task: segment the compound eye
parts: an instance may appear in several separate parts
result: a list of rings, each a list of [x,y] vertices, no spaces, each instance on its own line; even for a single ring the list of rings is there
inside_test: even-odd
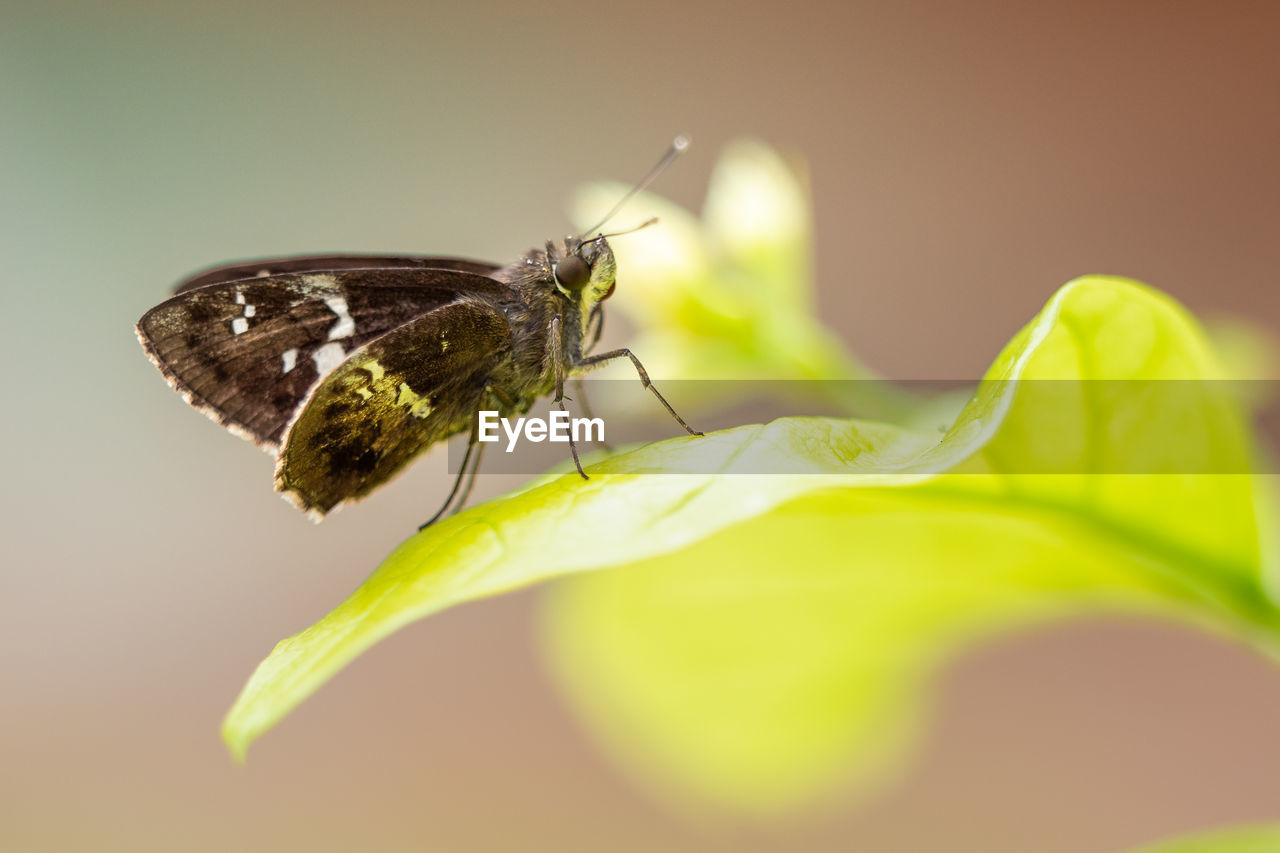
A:
[[[591,273],[589,265],[582,259],[575,255],[570,255],[557,264],[555,274],[557,281],[568,290],[576,292],[582,290],[589,281]]]

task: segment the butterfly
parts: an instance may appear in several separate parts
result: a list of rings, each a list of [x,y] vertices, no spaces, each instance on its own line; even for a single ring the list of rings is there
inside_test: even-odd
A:
[[[596,232],[636,193],[645,188],[689,143],[679,136],[656,166],[591,230],[529,251],[509,266],[452,257],[349,255],[292,257],[219,265],[182,280],[173,296],[145,313],[135,328],[143,348],[171,386],[194,407],[276,456],[275,489],[317,520],[339,505],[363,497],[392,478],[425,449],[454,435],[470,431],[466,454],[447,500],[424,527],[465,503],[485,446],[477,441],[479,411],[496,409],[503,418],[522,415],[548,394],[563,412],[566,380],[607,362],[628,357],[645,386],[690,434],[697,435],[653,386],[639,359],[626,348],[590,355],[603,327],[603,305],[616,287],[617,266],[608,235]],[[586,477],[571,436],[570,447],[578,473]]]

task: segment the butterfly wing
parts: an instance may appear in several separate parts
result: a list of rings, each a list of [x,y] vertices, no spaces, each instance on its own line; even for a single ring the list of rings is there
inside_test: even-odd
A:
[[[487,379],[511,353],[511,328],[504,313],[488,303],[465,298],[418,317],[359,348],[316,386],[287,430],[277,462],[275,487],[312,515],[323,515],[339,503],[358,498],[390,479],[427,446],[468,428],[484,397]]]
[[[229,429],[276,453],[284,430],[311,388],[361,346],[465,295],[500,301],[511,294],[506,286],[486,276],[467,271],[417,268],[359,268],[275,274],[264,277],[208,283],[182,292],[144,314],[137,326],[138,339],[166,378],[190,403]]]
[[[328,271],[360,269],[440,269],[472,273],[478,275],[488,275],[499,269],[500,265],[482,261],[448,257],[353,255],[335,255],[331,256],[297,256],[238,262],[212,267],[189,276],[177,285],[174,293],[181,293],[201,287],[245,279],[270,277],[286,273],[308,273]]]

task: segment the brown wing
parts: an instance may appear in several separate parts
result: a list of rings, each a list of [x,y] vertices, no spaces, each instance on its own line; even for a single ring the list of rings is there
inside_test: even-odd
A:
[[[315,388],[286,432],[276,468],[276,487],[302,509],[320,517],[341,502],[360,498],[392,477],[428,446],[468,428],[484,394],[487,379],[511,352],[510,326],[503,312],[483,302],[462,300],[431,311],[356,350]]]
[[[499,269],[500,265],[482,261],[446,257],[358,255],[296,256],[245,261],[211,267],[189,276],[177,285],[174,292],[181,293],[208,285],[253,278],[262,278],[288,273],[309,273],[321,271],[364,269],[440,269],[467,272],[478,275],[488,275]]]
[[[312,387],[353,351],[382,335],[467,294],[496,301],[510,296],[506,286],[484,276],[462,271],[393,268],[319,271],[302,274],[290,273],[206,285],[178,294],[144,314],[136,329],[141,343],[169,382],[194,406],[229,428],[274,453],[286,426]]]

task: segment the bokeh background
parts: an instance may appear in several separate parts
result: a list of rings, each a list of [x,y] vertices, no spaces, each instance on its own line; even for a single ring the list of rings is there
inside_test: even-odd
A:
[[[246,767],[233,766],[216,735],[220,718],[262,655],[340,601],[443,497],[445,456],[437,453],[377,496],[314,527],[270,491],[271,460],[183,406],[141,354],[130,327],[180,276],[214,261],[282,253],[393,250],[506,259],[567,229],[566,199],[584,179],[637,177],[677,131],[697,142],[658,189],[696,207],[720,144],[753,134],[809,161],[816,211],[819,300],[826,318],[871,365],[896,378],[973,378],[1058,285],[1083,272],[1125,273],[1162,287],[1204,315],[1235,314],[1280,331],[1280,50],[1280,8],[1270,3],[729,3],[534,4],[5,2],[0,7],[0,278],[3,282],[3,572],[0,576],[0,848],[8,850],[704,850],[1107,851],[1193,828],[1280,815],[1280,674],[1237,647],[1172,627],[1103,621],[1042,631],[976,652],[946,676],[920,760],[874,800],[767,826],[673,815],[650,803],[596,753],[542,673],[532,639],[536,591],[465,607],[407,629],[358,661],[258,745]],[[509,489],[508,477],[483,477],[481,494]]]

